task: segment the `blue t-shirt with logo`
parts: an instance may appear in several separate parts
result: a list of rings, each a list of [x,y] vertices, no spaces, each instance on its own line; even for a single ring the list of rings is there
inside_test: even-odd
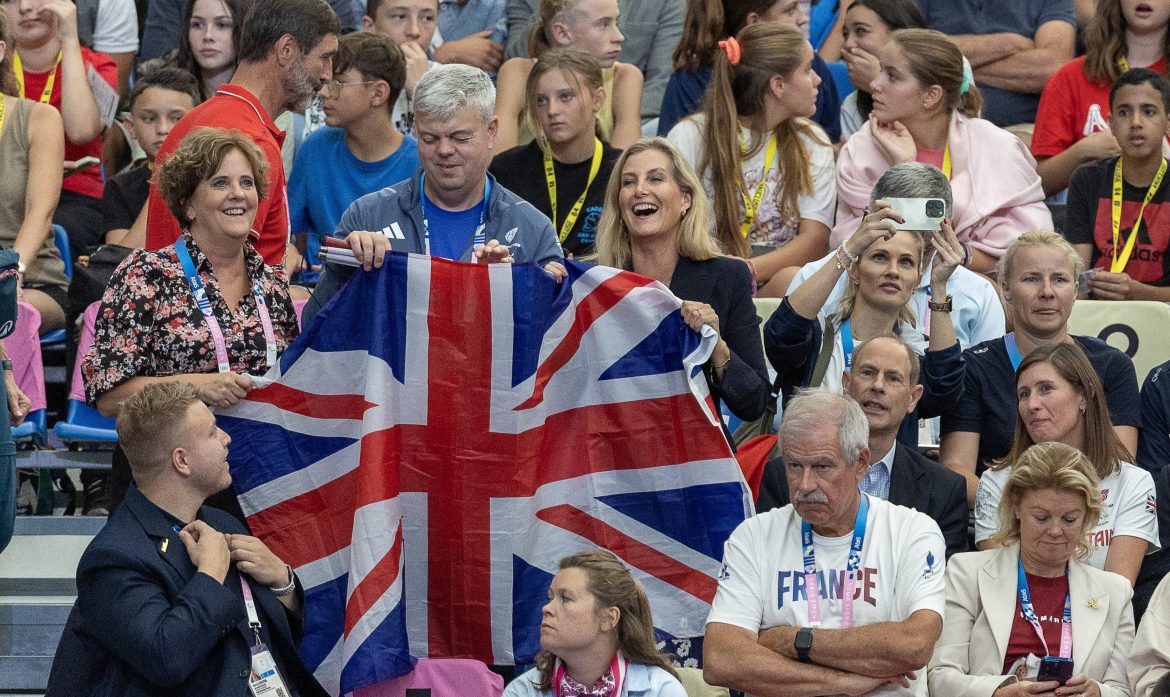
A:
[[[423,211],[428,224],[431,256],[458,260],[472,241],[476,230],[480,224],[484,209],[483,201],[463,211],[448,211],[435,204],[427,195]]]
[[[380,161],[369,162],[358,159],[346,146],[344,129],[325,127],[313,132],[300,146],[288,183],[288,199],[291,231],[295,233],[307,232],[306,259],[310,265],[320,265],[319,252],[322,238],[333,234],[344,212],[356,199],[411,177],[419,166],[417,139],[408,134],[395,152]],[[318,271],[304,271],[298,280],[308,283],[316,282]]]

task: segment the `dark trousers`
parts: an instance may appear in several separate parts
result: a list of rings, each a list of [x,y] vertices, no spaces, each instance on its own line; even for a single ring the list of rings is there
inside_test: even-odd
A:
[[[63,227],[69,235],[71,255],[74,260],[83,255],[89,255],[100,245],[103,234],[101,203],[99,199],[69,191],[62,191],[52,222]]]

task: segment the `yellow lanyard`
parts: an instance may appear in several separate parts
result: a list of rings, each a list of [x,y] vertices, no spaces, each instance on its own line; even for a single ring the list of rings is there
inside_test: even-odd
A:
[[[61,52],[58,52],[53,69],[46,82],[40,98],[40,103],[49,104],[62,58]],[[19,89],[18,96],[22,98],[26,97],[25,88],[25,79],[19,52],[13,51],[13,68]]]
[[[5,115],[5,98],[3,94],[0,94],[0,138],[3,134],[3,126]]]
[[[1129,68],[1127,57],[1123,56],[1118,59],[1118,65],[1122,73],[1127,72]]]
[[[590,188],[600,169],[603,151],[603,146],[601,140],[595,138],[595,147],[587,183],[585,187],[561,225],[559,232],[559,240],[562,244],[566,240],[578,217]],[[557,217],[557,187],[553,163],[550,150],[545,150],[543,157],[547,188],[549,193],[553,224],[555,228]]]
[[[1111,273],[1119,273],[1124,270],[1132,253],[1143,217],[1145,209],[1157,192],[1167,170],[1167,161],[1163,159],[1153,180],[1147,191],[1142,204],[1120,257],[1118,255],[1120,244],[1120,222],[1123,192],[1122,159],[1119,157],[1114,170],[1112,189],[1111,212],[1112,216],[1111,225],[1113,248],[1112,264],[1110,269]]]
[[[952,175],[952,165],[949,142],[949,138],[945,148],[941,170],[947,179],[950,180]]]
[[[746,192],[741,190],[745,211],[740,230],[741,235],[746,239],[763,198],[767,181],[767,173],[771,168],[776,155],[777,145],[776,134],[772,134],[766,150],[765,161],[760,180],[753,194],[750,199]],[[741,158],[746,157],[746,144],[742,128],[737,125],[737,131],[740,148]]]

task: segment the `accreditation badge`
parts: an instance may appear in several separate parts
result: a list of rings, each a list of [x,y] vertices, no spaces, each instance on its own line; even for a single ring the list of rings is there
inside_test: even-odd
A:
[[[262,642],[251,646],[251,671],[249,679],[249,692],[254,697],[290,697],[290,693],[281,676],[274,660],[268,648]]]

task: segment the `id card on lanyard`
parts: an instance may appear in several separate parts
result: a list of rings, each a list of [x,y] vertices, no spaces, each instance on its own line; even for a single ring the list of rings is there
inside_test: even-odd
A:
[[[207,294],[206,288],[195,267],[185,240],[182,236],[175,244],[175,249],[196,302],[207,323],[216,354],[217,372],[224,373],[232,371],[224,336]],[[277,357],[277,346],[272,322],[258,280],[252,282],[252,293],[256,302],[266,344],[266,364],[269,369],[275,365]]]
[[[248,680],[249,693],[254,697],[288,697],[290,693],[268,648],[263,642],[259,632],[261,625],[252,593],[248,583],[241,574],[239,578],[249,623],[255,642],[250,648],[251,658],[251,668]]]
[[[740,192],[745,211],[740,228],[741,237],[748,238],[752,226],[761,205],[767,184],[767,175],[772,166],[777,150],[778,143],[775,134],[772,134],[765,151],[765,160],[760,180],[753,194],[749,196],[745,190]],[[737,135],[740,147],[741,162],[747,156],[747,143],[742,127],[737,126]]]
[[[1022,361],[1022,356],[1018,348],[1013,331],[1004,336],[1005,347],[1012,365],[1013,372],[1018,371],[1020,365]]]
[[[854,351],[854,340],[851,328],[851,323],[849,318],[845,318],[840,325],[840,336],[844,359],[844,364],[845,370],[850,371],[852,363]]]
[[[50,103],[57,76],[58,76],[62,59],[62,53],[58,52],[53,68],[47,79],[39,99],[40,103],[46,104]],[[18,51],[13,51],[13,70],[18,86],[18,96],[22,98],[26,97],[25,80],[22,62]]]
[[[1047,657],[1053,656],[1048,646],[1043,629],[1035,612],[1022,560],[1018,559],[1018,592],[1022,615],[1031,624],[1042,644]],[[1060,649],[1059,658],[1071,658],[1071,645],[1072,641],[1071,626],[1071,591],[1067,591],[1062,615]]]
[[[612,688],[606,693],[606,697],[621,697],[626,686],[625,681],[628,669],[628,661],[619,649],[611,661],[610,672],[615,680]],[[559,697],[580,694],[574,691],[572,692],[566,689],[564,684],[566,680],[566,670],[563,662],[558,658],[555,663],[551,684],[554,697]],[[589,696],[597,693],[588,692]],[[584,686],[588,688],[592,686]]]
[[[841,596],[842,609],[841,628],[850,628],[854,626],[853,605],[866,529],[869,503],[868,495],[860,493],[860,500],[848,557],[845,581]],[[809,627],[820,627],[822,620],[820,605],[819,583],[816,571],[815,553],[811,523],[802,519],[801,528],[801,536]]]
[[[559,242],[563,244],[574,227],[589,191],[599,171],[603,155],[603,143],[595,137],[595,147],[586,184],[584,189],[561,224],[558,235]],[[543,161],[547,187],[550,199],[551,219],[555,230],[557,223],[558,212],[557,193],[557,186],[553,161],[550,151],[544,151]]]
[[[1162,159],[1153,181],[1148,188],[1131,229],[1129,237],[1123,244],[1120,238],[1121,215],[1123,202],[1123,179],[1122,164],[1123,158],[1119,157],[1114,169],[1111,191],[1111,236],[1113,248],[1110,272],[1115,273],[1123,272],[1132,254],[1147,205],[1152,201],[1160,187],[1167,170],[1167,161]]]
[[[481,206],[479,222],[474,234],[472,246],[485,244],[486,212],[489,203],[492,187],[491,179],[486,177],[485,182],[484,197],[480,205]],[[425,193],[425,172],[420,174],[419,189],[420,205],[423,213],[424,243],[425,255],[431,256],[431,251],[429,224],[429,219],[427,215],[427,199]]]

